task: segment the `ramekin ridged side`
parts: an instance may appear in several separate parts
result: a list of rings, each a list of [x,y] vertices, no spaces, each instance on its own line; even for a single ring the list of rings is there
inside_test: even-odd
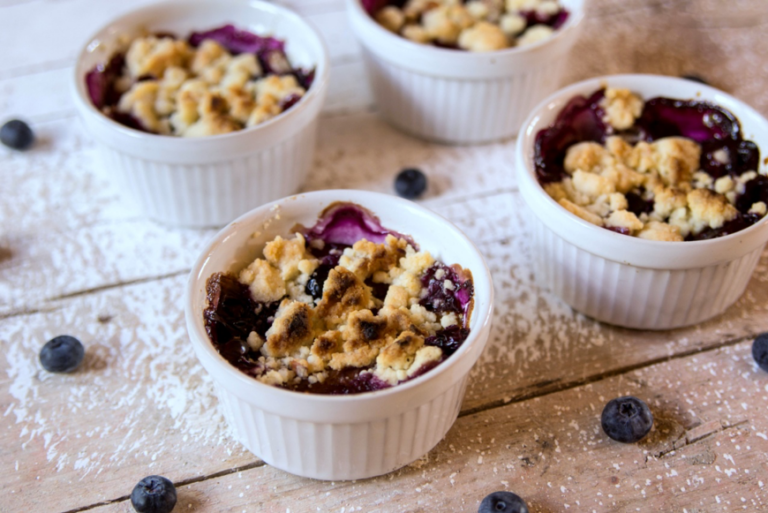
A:
[[[186,324],[195,353],[212,378],[225,418],[239,440],[253,453],[275,467],[300,476],[327,480],[360,479],[384,474],[420,459],[441,440],[457,418],[470,371],[480,356],[489,338],[493,308],[493,287],[490,273],[481,254],[460,230],[438,215],[412,202],[384,194],[352,190],[334,190],[308,193],[286,198],[258,208],[234,221],[214,237],[195,264],[188,283],[185,305]],[[360,204],[379,216],[384,227],[409,235],[442,262],[457,263],[472,272],[475,295],[469,336],[456,353],[427,373],[395,387],[361,394],[338,396],[299,393],[263,384],[236,369],[218,353],[207,336],[203,322],[203,311],[207,304],[205,285],[211,273],[240,269],[259,255],[265,243],[278,235],[285,235],[296,223],[311,226],[325,207],[336,201],[348,201]]]
[[[575,309],[602,322],[631,328],[652,329],[664,329],[696,324],[721,314],[742,295],[762,253],[761,247],[734,260],[711,266],[677,270],[642,268],[615,262],[586,251],[560,237],[536,219],[534,226],[535,269],[542,285],[547,287]]]
[[[154,161],[140,158],[102,143],[98,148],[105,169],[110,170],[118,186],[148,217],[170,225],[185,226],[221,226],[257,206],[297,192],[311,168],[315,144],[317,121],[314,120],[276,145],[244,156],[210,163],[192,164]]]
[[[534,141],[538,131],[550,125],[566,103],[577,94],[588,94],[606,85],[635,91],[646,99],[656,96],[702,99],[723,106],[739,118],[745,138],[755,141],[764,152],[768,150],[768,121],[744,103],[716,89],[686,80],[652,75],[616,75],[587,80],[565,88],[543,101],[527,119],[517,146],[515,160],[521,193],[531,214],[537,280],[575,309],[598,320],[623,327],[656,330],[676,328],[700,323],[721,314],[743,294],[768,240],[768,217],[747,229],[716,239],[691,242],[668,242],[650,241],[618,234],[591,224],[568,212],[548,196],[537,180],[533,163]]]
[[[234,431],[237,438],[246,448],[274,467],[294,474],[326,480],[351,480],[383,475],[418,460],[442,440],[457,418],[466,386],[466,376],[430,401],[389,417],[358,423],[327,423],[303,421],[267,412],[221,389],[217,391],[225,418]]]
[[[170,225],[196,227],[222,226],[252,208],[296,192],[300,187],[312,165],[315,147],[317,121],[328,87],[329,61],[322,38],[307,22],[288,9],[261,1],[241,2],[237,0],[177,0],[154,4],[120,16],[91,37],[81,52],[75,67],[73,94],[87,132],[96,140],[105,174],[114,179],[122,194],[151,218]],[[234,19],[240,27],[260,33],[268,33],[286,41],[286,53],[297,67],[316,67],[315,80],[303,98],[289,110],[262,124],[231,133],[190,139],[144,133],[119,124],[106,117],[91,104],[84,82],[85,74],[95,65],[108,60],[119,38],[136,32],[138,28],[183,34],[232,22]]]
[[[559,86],[565,58],[581,30],[584,0],[566,0],[562,2],[572,11],[569,21],[550,39],[531,46],[481,53],[445,49],[413,43],[382,28],[363,9],[359,0],[347,0],[348,11],[353,29],[362,45],[365,64],[379,113],[385,120],[404,132],[429,140],[452,144],[476,144],[504,139],[516,135],[530,109]]]

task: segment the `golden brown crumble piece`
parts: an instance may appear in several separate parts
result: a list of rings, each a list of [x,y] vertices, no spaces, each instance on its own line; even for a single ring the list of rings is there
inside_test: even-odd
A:
[[[278,301],[286,295],[286,290],[285,283],[281,278],[279,270],[264,260],[260,259],[256,259],[246,268],[241,271],[239,275],[239,281],[247,285],[249,285],[252,297],[257,301],[267,303]]]
[[[331,324],[340,324],[352,312],[363,309],[369,309],[372,305],[372,298],[370,289],[352,272],[339,266],[331,270],[324,285],[322,298],[317,308],[319,317],[327,320]]]
[[[726,222],[731,220],[736,216],[738,212],[734,206],[730,204],[724,196],[715,193],[707,189],[697,189],[688,193],[687,198],[691,216],[692,232],[697,233],[708,227],[713,228],[719,228]]]
[[[565,169],[568,173],[572,174],[579,170],[592,173],[600,171],[606,163],[606,157],[608,157],[608,151],[596,142],[582,142],[573,145],[568,148],[565,159],[564,164]]]
[[[293,239],[287,240],[279,236],[267,244],[264,250],[265,259],[281,271],[282,280],[293,280],[299,273],[299,263],[311,256],[306,253],[305,239],[301,234],[297,233]]]
[[[276,314],[272,325],[266,333],[266,343],[264,347],[268,356],[278,357],[290,355],[295,352],[302,346],[309,346],[312,342],[316,332],[317,322],[314,311],[307,303],[285,299],[281,304]]]
[[[388,235],[384,244],[377,244],[363,239],[357,242],[350,248],[345,249],[339,261],[339,265],[353,272],[363,281],[378,272],[385,272],[396,266],[400,258],[406,254],[407,241]]]
[[[404,370],[408,368],[413,361],[413,358],[416,353],[424,344],[424,338],[410,331],[405,331],[398,336],[394,341],[385,347],[380,353],[377,359],[377,365],[384,367],[389,367],[398,370]]]
[[[663,241],[684,241],[678,227],[669,225],[669,224],[657,221],[649,221],[638,235],[639,238],[648,240]]]
[[[618,130],[624,130],[632,127],[636,119],[641,115],[644,103],[642,99],[627,89],[606,88],[605,95],[602,105],[605,110],[607,120],[611,126]]]
[[[349,315],[347,326],[344,332],[345,339],[350,340],[360,340],[366,342],[370,342],[382,338],[387,331],[387,319],[382,317],[374,316],[372,312],[368,309],[356,311]]]
[[[668,137],[655,141],[651,145],[655,158],[655,166],[664,182],[668,185],[676,185],[692,181],[693,173],[699,169],[701,147],[694,141],[681,137]]]
[[[326,362],[330,360],[333,354],[341,352],[343,349],[343,342],[342,333],[335,330],[331,330],[323,333],[316,338],[311,348],[311,354]]]

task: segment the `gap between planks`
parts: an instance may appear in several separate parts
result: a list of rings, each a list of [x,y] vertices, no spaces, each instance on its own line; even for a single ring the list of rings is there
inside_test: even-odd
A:
[[[753,339],[755,334],[728,340],[713,346],[685,351],[674,355],[653,359],[640,364],[632,365],[586,377],[582,379],[565,382],[558,386],[546,389],[553,381],[545,381],[528,387],[529,392],[524,391],[507,400],[495,401],[459,412],[458,419],[514,404],[547,396],[591,384],[653,366],[699,354],[703,354],[715,351]],[[245,465],[179,481],[174,484],[177,488],[265,466],[266,462],[261,460]],[[717,433],[740,427],[749,421],[743,421],[728,425],[724,425],[689,442],[684,438],[685,442],[667,451],[656,454],[646,455],[646,462],[649,457],[662,458],[686,446],[695,444]],[[120,497],[69,510],[61,513],[78,513],[107,505],[123,502],[129,500],[129,494]]]

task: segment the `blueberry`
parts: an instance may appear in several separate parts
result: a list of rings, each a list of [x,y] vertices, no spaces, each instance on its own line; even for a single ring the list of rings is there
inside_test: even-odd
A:
[[[8,147],[19,150],[24,150],[31,146],[34,141],[34,134],[29,126],[23,121],[15,119],[7,122],[0,128],[0,142]]]
[[[408,168],[402,170],[397,176],[395,180],[395,189],[398,195],[407,199],[413,199],[418,197],[427,189],[427,178],[421,170],[414,168]]]
[[[39,358],[44,369],[51,372],[57,372],[66,373],[74,371],[80,365],[84,358],[85,350],[81,342],[76,338],[66,335],[62,335],[49,340],[40,351]]]
[[[163,476],[152,475],[141,479],[134,488],[130,497],[134,510],[139,513],[169,513],[173,510],[177,500],[176,490],[172,482]]]
[[[617,398],[609,401],[602,412],[601,421],[603,430],[610,438],[623,443],[631,443],[638,442],[648,434],[653,424],[653,416],[646,403],[635,397],[628,396]]]
[[[696,74],[686,74],[681,76],[681,78],[692,81],[700,83],[705,85],[709,85],[707,81],[702,77]]]
[[[513,493],[504,491],[491,493],[483,499],[477,513],[493,513],[497,512],[510,513],[528,513],[528,508],[525,502],[517,495]]]
[[[755,361],[762,370],[768,372],[768,333],[762,333],[754,340],[752,348],[752,354]]]

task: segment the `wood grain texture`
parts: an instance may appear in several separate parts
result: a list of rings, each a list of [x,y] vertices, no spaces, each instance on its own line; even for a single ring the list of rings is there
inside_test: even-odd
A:
[[[566,511],[589,512],[695,511],[700,512],[764,511],[768,506],[768,418],[768,375],[754,367],[747,343],[654,366],[578,388],[460,418],[444,440],[422,460],[388,476],[361,481],[328,483],[298,478],[267,466],[180,487],[178,511],[215,512],[355,511],[378,512],[476,511],[482,497],[495,490],[511,490],[525,498],[532,512],[549,513]],[[646,439],[637,444],[621,444],[606,438],[600,427],[600,415],[606,400],[623,395],[634,395],[647,401],[655,417],[654,428]],[[131,512],[130,504],[122,502],[93,510],[97,513]]]

